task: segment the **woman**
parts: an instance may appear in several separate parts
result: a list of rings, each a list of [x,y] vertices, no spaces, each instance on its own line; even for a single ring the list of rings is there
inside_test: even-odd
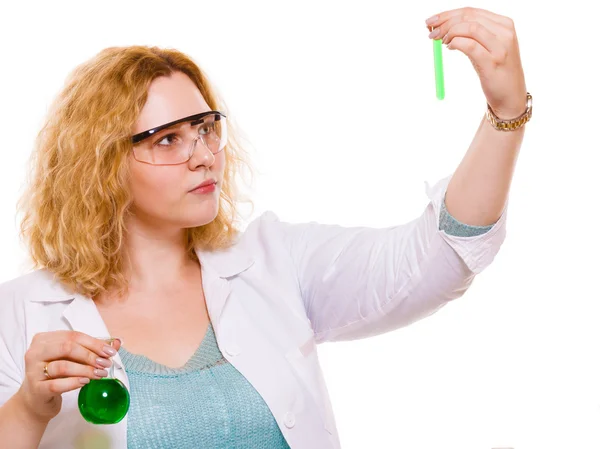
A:
[[[0,441],[10,448],[93,448],[202,447],[339,448],[339,438],[317,356],[316,343],[364,338],[397,329],[430,314],[465,292],[477,274],[492,262],[504,239],[508,191],[528,115],[512,125],[498,125],[498,120],[521,117],[526,111],[527,97],[515,33],[511,20],[483,10],[460,9],[445,12],[427,21],[431,36],[466,54],[475,65],[490,109],[457,171],[428,190],[430,202],[422,215],[403,225],[381,229],[281,222],[271,211],[259,216],[242,233],[236,228],[238,198],[232,182],[246,161],[223,104],[203,73],[188,57],[176,51],[145,47],[109,48],[76,69],[57,99],[38,137],[31,188],[24,199],[22,231],[38,270],[0,285]],[[77,409],[78,390],[91,379],[104,378],[111,363],[131,393],[130,413],[118,424],[97,427],[84,420]],[[115,348],[107,347],[99,337],[110,335],[120,338]]]

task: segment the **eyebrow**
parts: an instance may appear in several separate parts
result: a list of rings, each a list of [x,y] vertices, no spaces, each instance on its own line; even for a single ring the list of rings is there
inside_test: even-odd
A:
[[[171,126],[160,131],[158,132],[160,133],[166,131],[180,130],[187,124],[191,122],[182,122],[182,123],[174,125]]]
[[[194,125],[204,121],[203,117],[211,113],[217,113],[221,117],[226,118],[226,115],[218,111],[209,110],[201,113],[191,115],[174,121],[167,124],[158,126],[149,130],[141,132],[131,136],[131,140],[134,145],[139,142],[144,140],[149,137],[161,133],[165,130],[175,131],[176,130],[181,130],[183,124],[190,122],[194,122]]]
[[[187,125],[195,126],[200,122],[196,119],[197,120],[192,120],[173,125],[171,127],[163,129],[157,132],[155,135],[162,135],[162,133],[176,131],[174,130],[180,131]]]

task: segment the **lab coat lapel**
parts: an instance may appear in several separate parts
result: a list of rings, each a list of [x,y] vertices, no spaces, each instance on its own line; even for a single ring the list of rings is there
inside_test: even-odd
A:
[[[76,293],[72,302],[67,306],[63,312],[63,316],[69,323],[73,330],[84,333],[96,338],[107,338],[111,336],[93,300],[83,295]],[[118,353],[111,358],[115,366],[114,375],[129,387],[127,379],[123,372],[123,365]]]
[[[231,291],[231,287],[228,279],[219,277],[215,272],[203,266],[201,269],[202,271],[202,278],[205,300],[210,318],[213,325],[217,326],[223,309]]]
[[[212,251],[197,249],[195,250],[201,265],[202,279],[205,299],[210,318],[213,324],[218,325],[223,310],[230,295],[231,291],[230,279],[251,267],[255,261],[253,257],[245,252],[240,244],[236,244],[226,250]]]

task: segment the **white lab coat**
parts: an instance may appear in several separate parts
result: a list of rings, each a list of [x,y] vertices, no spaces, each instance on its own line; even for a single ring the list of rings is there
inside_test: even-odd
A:
[[[219,347],[227,360],[241,372],[263,397],[292,449],[334,449],[340,447],[334,416],[318,359],[316,343],[364,338],[397,329],[429,315],[465,292],[476,275],[492,262],[505,237],[506,209],[491,231],[475,237],[455,237],[438,230],[439,213],[450,176],[427,189],[430,202],[421,216],[405,224],[386,228],[346,227],[313,223],[293,224],[282,222],[271,212],[266,212],[251,222],[233,248],[217,252],[197,251],[201,263],[206,303]],[[36,333],[72,329],[94,336],[109,335],[92,299],[66,291],[46,270],[38,270],[0,285],[0,406],[19,389],[25,374],[24,355]],[[43,449],[127,449],[127,416],[116,425],[91,425],[81,417],[77,405],[78,390],[63,395],[62,411],[49,424],[39,447]],[[129,386],[127,375],[118,355],[114,357],[116,377]]]

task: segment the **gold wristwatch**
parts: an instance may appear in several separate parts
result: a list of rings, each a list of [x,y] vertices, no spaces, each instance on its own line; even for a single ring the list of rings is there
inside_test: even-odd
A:
[[[491,125],[496,129],[502,131],[514,131],[522,127],[531,119],[532,111],[532,95],[527,91],[527,96],[526,111],[518,117],[513,119],[505,120],[501,119],[495,115],[488,103],[487,107],[487,111],[486,116]]]

